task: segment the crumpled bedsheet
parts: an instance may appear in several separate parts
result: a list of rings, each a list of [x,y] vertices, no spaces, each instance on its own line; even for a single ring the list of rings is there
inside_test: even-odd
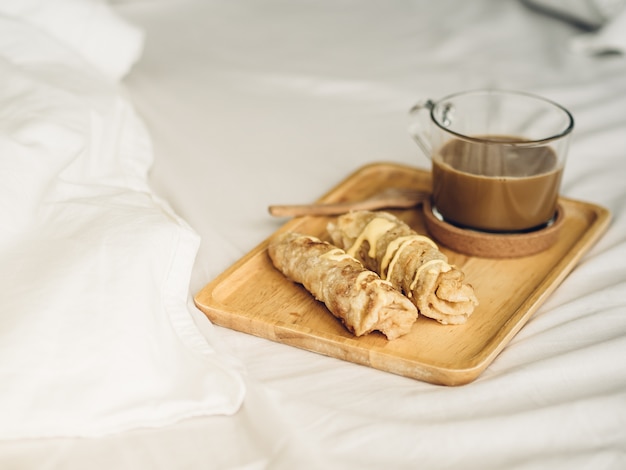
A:
[[[105,2],[40,2],[2,2],[0,23],[0,315],[0,439],[70,436],[98,436],[132,429],[172,424],[184,418],[237,412],[246,390],[240,376],[199,332],[190,313],[188,285],[200,238],[148,185],[148,172],[153,160],[151,140],[145,128],[119,87],[119,80],[136,61],[143,41],[142,33],[117,17]]]

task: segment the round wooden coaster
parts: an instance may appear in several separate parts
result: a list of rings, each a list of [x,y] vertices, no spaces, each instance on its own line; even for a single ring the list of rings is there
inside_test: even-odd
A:
[[[488,258],[514,258],[536,254],[549,248],[558,240],[559,232],[565,219],[563,206],[558,205],[554,222],[545,228],[530,232],[510,234],[486,233],[457,227],[440,220],[433,214],[430,201],[428,198],[423,204],[423,209],[426,227],[430,234],[439,242],[454,250],[467,255]]]

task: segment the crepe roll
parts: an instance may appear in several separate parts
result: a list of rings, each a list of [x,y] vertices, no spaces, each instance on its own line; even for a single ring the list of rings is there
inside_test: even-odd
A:
[[[464,281],[464,273],[457,268],[449,264],[447,258],[430,238],[419,234],[398,218],[388,212],[355,211],[338,217],[335,222],[328,223],[328,231],[334,243],[361,262],[366,268],[374,271],[384,280],[388,281],[412,301],[420,314],[438,321],[443,324],[464,324],[478,303],[473,287]]]
[[[268,252],[274,266],[292,281],[301,284],[318,300],[324,303],[330,312],[341,321],[350,332],[357,336],[362,336],[376,330],[382,332],[390,341],[409,332],[418,316],[416,307],[403,295],[388,282],[383,280],[374,272],[364,268],[360,262],[339,248],[312,236],[291,232],[275,235],[269,242]]]

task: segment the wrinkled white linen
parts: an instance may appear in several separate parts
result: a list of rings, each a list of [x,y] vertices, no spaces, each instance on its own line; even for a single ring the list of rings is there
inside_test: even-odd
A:
[[[140,56],[143,45],[143,32],[116,14],[105,0],[1,0],[0,5],[0,14],[16,19],[32,25],[44,34],[50,36],[49,40],[57,42],[71,50],[112,80],[119,80],[125,75]]]
[[[590,54],[605,54],[614,53],[626,55],[626,7],[620,12],[612,17],[599,31],[583,34],[572,39],[571,46],[574,51]]]
[[[383,3],[356,1],[301,3],[270,1],[191,2],[181,9],[172,1],[150,9],[131,3],[126,10],[146,25],[147,45],[144,61],[127,80],[138,109],[154,132],[156,158],[152,179],[156,188],[203,237],[191,284],[194,293],[282,224],[266,215],[268,204],[312,201],[357,168],[372,161],[390,160],[429,168],[429,163],[407,135],[408,111],[418,99],[441,97],[456,91],[489,86],[535,92],[569,107],[576,121],[562,189],[566,196],[600,204],[611,210],[614,218],[606,234],[478,380],[460,388],[441,387],[399,377],[218,327],[218,333],[227,346],[278,399],[281,412],[313,449],[339,469],[422,468],[531,469],[622,468],[626,463],[626,372],[619,358],[626,356],[626,272],[622,261],[626,256],[626,157],[626,64],[620,56],[594,57],[572,53],[568,44],[581,31],[567,23],[532,11],[517,2],[457,1]],[[222,448],[235,448],[238,440],[224,437]]]
[[[573,52],[592,55],[613,54],[626,54],[626,0],[521,0],[531,7],[566,22],[570,22],[585,31],[573,36],[568,43]]]
[[[155,160],[150,179],[155,189],[200,235],[200,246],[188,289],[193,294],[282,224],[266,215],[268,204],[312,201],[364,163],[388,159],[427,168],[429,163],[407,135],[408,109],[419,99],[440,97],[459,90],[489,86],[526,90],[546,96],[566,105],[577,119],[562,189],[566,196],[601,204],[614,213],[609,230],[476,382],[460,387],[441,387],[389,374],[211,325],[201,314],[193,313],[206,335],[227,349],[245,368],[246,396],[237,414],[187,420],[156,430],[141,430],[90,440],[40,440],[0,445],[0,464],[104,469],[112,468],[397,469],[623,469],[626,464],[626,373],[620,359],[626,355],[626,268],[626,189],[624,185],[626,136],[626,63],[619,56],[595,57],[572,53],[570,43],[581,31],[566,23],[535,12],[514,1],[462,0],[378,2],[373,0],[298,2],[282,0],[163,0],[158,2],[121,0],[118,9],[146,30],[146,52],[125,83],[137,109],[147,124],[155,143]]]
[[[50,40],[50,36],[18,18],[0,16],[0,312],[0,439],[64,436],[96,436],[141,427],[165,426],[185,418],[210,414],[231,414],[239,408],[244,391],[243,381],[197,330],[187,305],[189,277],[199,243],[198,235],[151,191],[146,178],[153,157],[150,138],[131,106],[121,95],[115,83],[65,45]],[[130,51],[139,47],[139,36],[132,36],[122,45]],[[122,68],[130,68],[135,59],[121,50],[119,55],[128,61]],[[115,27],[106,34],[117,34]]]

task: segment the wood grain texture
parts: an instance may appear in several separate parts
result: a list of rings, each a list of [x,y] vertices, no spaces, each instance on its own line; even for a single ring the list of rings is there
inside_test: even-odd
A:
[[[480,303],[465,325],[445,326],[421,316],[408,334],[391,342],[377,332],[358,338],[349,333],[322,303],[318,302],[302,287],[289,281],[274,268],[267,253],[267,239],[261,243],[203,288],[195,297],[195,303],[215,324],[289,345],[408,377],[437,384],[460,385],[473,381],[479,376],[574,267],[579,260],[607,229],[611,214],[600,206],[564,198],[559,200],[566,216],[557,242],[548,249],[535,255],[509,259],[492,259],[468,256],[440,246],[451,262],[465,272],[467,281],[473,285]],[[376,163],[362,167],[321,198],[319,202],[336,202],[366,197],[389,186],[398,186],[430,191],[430,171],[391,163]],[[289,220],[278,231],[299,231],[327,240],[326,226],[331,217],[308,216]],[[391,210],[419,233],[427,234],[422,209]]]

